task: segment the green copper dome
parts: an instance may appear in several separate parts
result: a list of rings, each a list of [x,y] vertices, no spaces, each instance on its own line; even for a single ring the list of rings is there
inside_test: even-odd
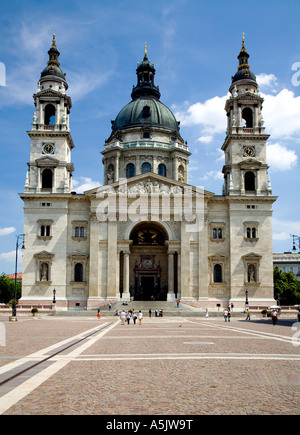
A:
[[[131,95],[132,101],[124,107],[121,110],[114,121],[112,121],[112,134],[118,130],[122,130],[137,127],[159,127],[167,129],[174,132],[179,132],[179,125],[170,109],[159,101],[160,97],[159,88],[154,83],[155,70],[154,65],[150,63],[147,57],[147,51],[145,46],[145,54],[142,62],[138,64],[136,71],[137,75],[137,85],[133,89]]]
[[[136,127],[160,127],[168,129],[172,131],[179,131],[179,126],[173,114],[168,107],[155,98],[147,97],[143,97],[132,101],[128,104],[120,111],[115,120],[112,127],[113,131],[121,130]]]

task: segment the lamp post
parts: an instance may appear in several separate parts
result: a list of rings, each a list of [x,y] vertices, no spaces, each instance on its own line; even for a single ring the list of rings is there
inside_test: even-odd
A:
[[[54,312],[56,312],[56,291],[54,287],[53,292],[53,304],[52,309],[53,307]]]
[[[246,288],[245,295],[246,298],[245,303],[245,308],[247,309],[249,304],[248,299],[248,291]]]
[[[300,253],[300,236],[296,235],[291,235],[289,236],[293,238],[293,246],[292,250],[294,254],[296,250],[297,250],[296,245],[298,245],[298,250]]]
[[[16,309],[17,303],[17,273],[18,253],[18,249],[21,244],[22,244],[22,249],[25,249],[25,244],[24,246],[25,238],[25,234],[20,234],[17,236],[16,245],[16,251],[15,270],[15,286],[14,295],[13,314],[12,312],[14,318],[16,318],[17,312],[17,307]]]

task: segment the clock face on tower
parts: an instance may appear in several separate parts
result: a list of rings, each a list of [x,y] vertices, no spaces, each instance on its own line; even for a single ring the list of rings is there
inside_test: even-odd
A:
[[[54,154],[54,145],[49,143],[48,144],[44,144],[42,148],[43,155],[44,154]]]
[[[248,146],[244,148],[244,152],[243,153],[244,157],[250,157],[254,156],[255,152],[254,153],[254,148],[250,146]]]

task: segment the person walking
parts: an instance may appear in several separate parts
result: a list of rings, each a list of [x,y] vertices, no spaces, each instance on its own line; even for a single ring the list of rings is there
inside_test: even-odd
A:
[[[137,315],[134,311],[133,309],[132,318],[135,325],[136,323]]]
[[[142,323],[143,315],[141,311],[139,311],[138,317],[139,323],[140,326]]]
[[[128,310],[126,317],[128,325],[130,324],[131,314]]]
[[[278,315],[276,310],[273,310],[272,314],[271,314],[273,326],[275,326],[277,322],[278,318]]]
[[[120,316],[121,324],[122,325],[124,325],[125,324],[126,314],[124,310],[123,309]]]
[[[151,317],[152,313],[151,308],[149,310],[149,317]]]
[[[300,322],[300,306],[298,309],[298,322]]]
[[[100,309],[98,309],[97,314],[97,318],[99,318],[99,320],[101,316],[100,312]]]
[[[250,312],[249,307],[246,312],[247,316],[246,315],[246,320],[250,320],[248,321],[252,320],[250,318]]]
[[[209,317],[208,308],[206,308],[206,314],[205,315],[207,319]]]
[[[228,322],[230,322],[231,318],[231,312],[229,308],[228,310],[228,315],[227,313]]]
[[[226,308],[224,311],[224,318],[225,322],[227,322],[228,316],[228,311]]]

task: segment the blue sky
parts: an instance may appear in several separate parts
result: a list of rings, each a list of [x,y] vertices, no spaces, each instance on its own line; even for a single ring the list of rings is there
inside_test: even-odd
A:
[[[156,84],[160,87],[161,101],[171,109],[181,123],[181,135],[186,140],[192,153],[189,166],[189,184],[202,186],[218,195],[222,192],[222,176],[223,156],[220,149],[225,138],[226,120],[224,106],[232,76],[236,72],[242,36],[244,31],[251,69],[257,77],[261,93],[265,97],[264,116],[266,130],[271,136],[268,142],[268,158],[273,194],[279,197],[274,206],[273,225],[274,252],[283,252],[292,248],[291,234],[300,235],[299,203],[300,89],[300,34],[299,26],[300,0],[253,0],[249,3],[238,0],[153,0],[147,3],[135,0],[71,0],[67,2],[57,1],[11,0],[0,4],[0,61],[5,67],[5,82],[0,70],[0,208],[0,273],[14,273],[16,235],[23,233],[23,204],[17,193],[23,192],[30,149],[30,141],[26,132],[31,129],[34,108],[32,96],[48,59],[47,53],[52,41],[52,30],[55,29],[57,46],[61,54],[59,59],[69,85],[68,93],[72,99],[70,126],[75,148],[72,152],[74,167],[74,188],[79,192],[103,184],[103,175],[101,150],[110,133],[111,123],[123,106],[129,102],[132,86],[136,84],[136,67],[143,57],[145,40],[148,47],[148,58],[156,67]]]

